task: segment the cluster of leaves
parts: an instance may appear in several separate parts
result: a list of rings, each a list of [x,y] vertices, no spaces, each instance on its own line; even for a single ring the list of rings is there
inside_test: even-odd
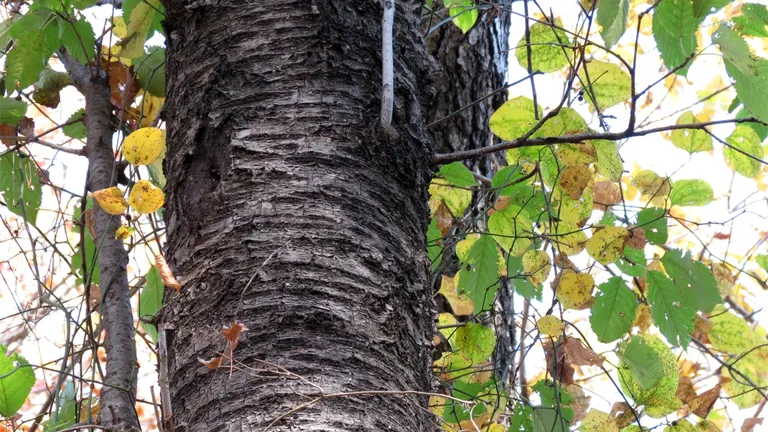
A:
[[[697,395],[687,377],[679,376],[676,357],[670,347],[688,348],[694,335],[717,351],[737,356],[730,364],[742,363],[722,374],[722,391],[741,408],[755,406],[763,397],[758,390],[768,377],[757,365],[766,359],[765,337],[721,306],[735,279],[726,263],[703,261],[669,244],[668,228],[679,208],[705,206],[716,200],[712,186],[703,179],[672,179],[644,169],[626,178],[617,142],[598,138],[568,143],[567,136],[597,134],[576,108],[562,102],[548,113],[525,95],[508,100],[491,116],[489,128],[501,141],[515,143],[506,152],[507,165],[493,172],[474,173],[460,161],[442,165],[429,186],[431,221],[427,233],[427,249],[446,307],[438,319],[439,336],[434,343],[445,351],[433,366],[453,399],[432,401],[433,409],[443,419],[445,430],[479,427],[502,430],[498,415],[505,412],[512,417],[507,430],[566,430],[581,421],[581,430],[639,430],[643,415],[660,419],[685,406],[703,420],[696,426],[684,419],[669,430],[719,430],[706,420],[721,387]],[[768,11],[764,5],[745,4],[732,23],[722,23],[712,36],[737,91],[729,112],[740,109],[736,118],[752,117],[758,121],[739,123],[723,143],[723,163],[745,178],[757,179],[761,174],[766,129],[760,122],[768,122],[767,62],[750,51],[744,37],[768,37]],[[565,29],[558,18],[539,17],[517,46],[516,59],[524,69],[553,74],[568,69],[568,79],[578,83],[589,110],[598,113],[627,102],[634,110],[635,78],[629,73],[631,61],[579,61],[576,32]],[[549,311],[536,322],[537,329],[545,340],[549,377],[531,386],[540,400],[511,396],[515,386],[507,387],[491,346],[496,342],[492,328],[504,287]],[[583,357],[558,348],[569,345],[565,310],[589,310],[589,328],[577,332],[604,343],[616,342],[618,384],[633,406],[609,414],[594,410],[574,416],[568,387],[573,383],[573,367]],[[729,4],[730,0],[663,0],[647,8],[654,38],[668,74],[686,75],[698,51],[697,33],[705,19]],[[581,2],[587,20],[596,17],[605,51],[619,43],[630,19],[630,0]],[[669,137],[671,144],[691,154],[714,151],[713,136],[691,110],[680,113]],[[460,18],[472,2],[446,2],[454,24],[467,33],[476,19]],[[543,305],[545,281],[550,281],[552,305]],[[627,199],[643,203],[639,210],[628,210]],[[768,257],[761,255],[757,262],[768,270]],[[550,145],[532,145],[554,137]],[[738,334],[754,335],[741,342]],[[623,218],[614,213],[623,207]],[[597,286],[595,278],[606,279]]]

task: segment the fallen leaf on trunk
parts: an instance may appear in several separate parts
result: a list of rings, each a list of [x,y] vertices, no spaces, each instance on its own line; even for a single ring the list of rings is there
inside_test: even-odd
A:
[[[208,360],[203,359],[198,357],[198,361],[210,369],[215,369],[220,368],[223,362],[223,358],[221,357],[214,357]]]
[[[160,277],[164,284],[169,288],[179,291],[181,287],[180,283],[176,279],[173,274],[167,262],[162,254],[158,254],[155,258],[155,263],[160,275]]]

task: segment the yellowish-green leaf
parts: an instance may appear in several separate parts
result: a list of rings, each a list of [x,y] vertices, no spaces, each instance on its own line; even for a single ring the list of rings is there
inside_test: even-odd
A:
[[[448,313],[442,313],[438,315],[438,327],[446,327],[444,328],[440,328],[439,331],[452,347],[454,347],[455,341],[455,336],[458,328],[459,327],[455,325],[458,324],[458,320],[452,314]]]
[[[488,223],[488,229],[500,246],[512,254],[517,256],[521,255],[527,250],[531,243],[531,238],[533,237],[532,224],[520,207],[514,206],[509,206],[501,210],[496,212],[490,216]]]
[[[619,155],[618,146],[615,141],[601,140],[593,140],[592,143],[595,148],[597,156],[596,168],[597,172],[615,182],[620,182],[623,171],[623,164]]]
[[[122,152],[128,162],[135,166],[152,164],[163,152],[165,138],[164,133],[161,129],[152,127],[147,127],[136,130],[123,140]]]
[[[577,273],[571,270],[566,270],[561,274],[559,282],[556,289],[556,297],[560,302],[564,309],[577,309],[588,303],[592,296],[592,291],[595,284],[592,276],[587,273]]]
[[[532,100],[524,96],[520,96],[509,100],[496,110],[489,121],[491,131],[501,139],[509,141],[518,138],[529,131],[532,127],[538,123],[534,111],[534,105]],[[541,119],[541,107],[536,107],[540,117]]]
[[[643,196],[644,196],[652,203],[661,206],[665,205],[665,201],[671,190],[671,185],[668,177],[662,177],[650,170],[644,170],[637,173],[632,177],[631,184],[637,188]]]
[[[618,104],[629,100],[631,96],[631,79],[628,73],[623,70],[620,66],[615,64],[601,61],[592,61],[584,65],[579,74],[580,79],[585,91],[584,98],[593,106],[596,104],[600,111],[602,111]]]
[[[153,213],[158,210],[163,206],[165,197],[163,191],[155,186],[147,180],[140,180],[136,182],[131,190],[129,197],[129,202],[132,208],[138,212],[144,214],[148,214]]]
[[[558,28],[563,28],[560,18],[554,20],[554,26],[541,22],[536,22],[530,26],[530,52],[531,70],[546,73],[555,72],[565,67],[570,64],[570,60],[573,56],[570,46],[571,43],[566,33]],[[522,68],[528,69],[528,50],[526,44],[526,39],[524,35],[520,40],[517,45],[515,54],[518,62]]]
[[[672,131],[671,136],[671,141],[675,146],[692,154],[696,152],[708,151],[713,149],[712,138],[706,131],[698,129],[677,129]],[[676,125],[690,124],[695,124],[700,122],[691,111],[686,111],[678,117]]]
[[[461,217],[471,202],[472,198],[472,191],[453,185],[442,179],[433,179],[429,186],[430,202],[430,209],[434,212],[442,201],[454,217]]]
[[[121,48],[120,57],[134,58],[144,54],[144,46],[149,36],[150,29],[157,13],[161,6],[159,0],[146,0],[138,3],[131,13],[127,30],[127,34],[120,44]]]
[[[756,178],[759,174],[762,164],[759,160],[763,159],[764,154],[760,139],[754,129],[744,125],[737,125],[734,131],[725,141],[730,145],[723,148],[723,154],[729,167],[738,173],[748,178]]]
[[[587,237],[583,230],[572,223],[563,221],[559,221],[556,225],[552,236],[552,240],[557,250],[571,256],[575,255],[584,250],[584,244],[587,240]]]
[[[551,262],[549,256],[546,252],[537,250],[529,250],[523,254],[522,259],[523,269],[529,282],[535,286],[544,282],[547,278],[551,270]]]
[[[454,314],[458,316],[471,316],[474,312],[474,305],[472,299],[465,293],[458,293],[455,279],[442,274],[441,288],[437,293],[442,295],[449,303]]]
[[[545,315],[537,321],[536,325],[540,332],[546,335],[553,337],[557,337],[561,335],[564,328],[564,324],[561,320],[556,317],[552,315]]]
[[[112,215],[121,215],[126,211],[128,203],[124,197],[122,191],[117,187],[110,187],[110,188],[99,190],[92,193],[93,197],[102,209],[106,212]]]
[[[591,216],[594,202],[593,197],[592,188],[588,187],[583,192],[579,198],[574,200],[569,196],[563,193],[563,189],[556,189],[553,199],[553,208],[561,221],[569,222],[578,226],[582,225]]]
[[[657,336],[648,334],[641,334],[635,337],[650,347],[660,360],[662,376],[655,385],[649,388],[643,388],[632,373],[628,363],[622,359],[619,365],[619,380],[622,390],[637,403],[646,405],[646,412],[650,417],[659,418],[671,413],[681,406],[681,402],[675,396],[679,382],[676,357],[667,345]]]
[[[586,243],[586,248],[589,255],[602,264],[607,265],[613,263],[621,257],[624,247],[629,236],[628,230],[624,227],[617,227],[608,226],[599,228]]]
[[[670,202],[672,205],[685,206],[703,206],[708,204],[714,200],[714,193],[712,187],[706,181],[695,179],[690,180],[682,180],[674,182],[670,196]]]
[[[119,227],[116,231],[115,239],[123,241],[131,237],[134,231],[133,227],[123,225]]]
[[[537,136],[546,137],[555,136],[574,135],[579,133],[588,132],[588,127],[587,123],[583,118],[576,110],[570,107],[562,107],[555,116],[547,120],[535,134]],[[577,144],[572,146],[579,146]]]
[[[477,7],[473,4],[472,0],[445,0],[444,4],[449,10],[449,14],[454,24],[466,34],[474,25],[476,23],[478,16],[478,12]]]
[[[570,166],[580,164],[588,165],[592,163],[597,162],[598,158],[597,150],[592,142],[587,141],[579,144],[562,144],[556,149],[555,154],[557,158],[563,165]]]
[[[495,335],[491,329],[479,324],[468,322],[457,329],[454,340],[456,348],[455,351],[462,353],[462,355],[468,358],[475,364],[480,363],[488,359],[493,352],[496,341]]]
[[[583,420],[579,429],[580,432],[618,432],[619,430],[614,418],[607,413],[593,409],[591,409]]]

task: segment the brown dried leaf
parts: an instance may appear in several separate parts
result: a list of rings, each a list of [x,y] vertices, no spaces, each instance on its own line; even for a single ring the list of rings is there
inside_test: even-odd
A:
[[[692,382],[691,378],[687,376],[680,376],[678,383],[678,388],[675,396],[683,402],[687,404],[696,397],[696,393],[694,388]]]
[[[577,385],[572,384],[564,387],[567,392],[572,398],[569,406],[574,409],[574,417],[572,421],[574,424],[580,421],[586,416],[590,403],[591,397],[586,395],[582,387]]]
[[[169,288],[179,291],[181,287],[180,283],[176,280],[171,270],[162,254],[158,254],[155,258],[156,263],[156,267],[164,284]]]
[[[114,105],[119,108],[123,107],[128,108],[133,102],[140,88],[137,80],[134,75],[132,67],[127,67],[119,61],[113,61],[109,62],[103,58],[101,60],[102,69],[106,71],[109,77],[109,81],[111,93],[111,98]]]
[[[210,369],[216,369],[222,366],[223,361],[223,357],[214,357],[209,360],[206,360],[198,357],[198,361]]]
[[[453,224],[453,218],[450,212],[443,202],[441,201],[438,207],[435,212],[434,217],[438,228],[443,236],[447,234]]]
[[[222,334],[227,341],[231,344],[231,351],[234,351],[239,341],[241,333],[247,331],[248,329],[242,322],[236,322],[228,326],[223,326],[222,330]]]
[[[741,432],[752,432],[757,425],[762,425],[763,421],[763,418],[759,418],[751,417],[752,418],[747,418],[743,423],[741,427]]]
[[[605,211],[609,207],[621,202],[621,191],[619,185],[609,180],[605,180],[596,182],[593,188],[593,208]]]
[[[583,192],[589,185],[592,180],[592,172],[585,164],[579,164],[570,166],[563,170],[558,178],[558,184],[567,195],[573,200],[578,200],[581,196]]]
[[[500,211],[509,206],[511,197],[507,196],[499,196],[494,203],[493,207],[488,211],[488,214],[491,215],[496,212]]]
[[[721,385],[719,382],[715,387],[695,397],[695,398],[688,402],[689,407],[691,408],[692,412],[704,420],[708,415],[719,396],[721,389]]]
[[[16,131],[16,127],[12,125],[4,124],[0,124],[0,136],[3,137],[0,141],[8,147],[12,147],[18,143],[18,139],[13,138],[17,136]]]
[[[610,414],[614,419],[617,426],[620,430],[626,427],[630,424],[635,421],[635,417],[631,406],[624,402],[617,402],[613,404]]]
[[[18,126],[20,134],[26,137],[34,136],[35,132],[35,124],[34,119],[27,117],[23,117],[19,122]]]
[[[583,345],[581,341],[572,337],[568,337],[560,347],[565,352],[566,360],[567,362],[573,365],[584,366],[601,366],[605,358],[596,354],[590,349]]]
[[[555,351],[553,343],[549,340],[543,343],[543,346],[548,370],[553,377],[563,385],[574,384],[574,376],[575,370],[571,365],[566,362],[565,355],[565,351],[558,346],[557,353],[557,357],[555,360]]]
[[[101,298],[101,294],[100,285],[93,283],[91,283],[89,289],[89,305],[92,310],[95,310],[99,306]]]
[[[640,229],[629,229],[629,236],[627,240],[626,246],[636,249],[643,250],[647,243],[647,241],[644,230]]]

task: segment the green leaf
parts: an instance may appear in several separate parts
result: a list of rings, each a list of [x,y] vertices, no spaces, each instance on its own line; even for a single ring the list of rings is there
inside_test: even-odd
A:
[[[546,121],[534,135],[537,137],[548,137],[568,135],[572,135],[588,131],[588,127],[587,123],[579,113],[574,108],[568,107],[561,107],[557,114]],[[561,145],[561,148],[571,149],[572,153],[583,146],[578,145],[571,147],[565,147],[568,145]]]
[[[71,56],[82,64],[89,64],[95,57],[95,35],[91,25],[82,17],[75,22],[62,21],[60,24],[60,34],[59,36],[61,44]]]
[[[526,403],[516,402],[514,406],[512,417],[510,419],[510,425],[507,432],[527,432],[533,430],[533,418],[534,412],[532,407]]]
[[[671,192],[669,197],[671,205],[686,206],[703,206],[711,203],[714,199],[714,193],[712,188],[706,181],[695,179],[689,180],[680,180],[673,183]]]
[[[63,133],[67,136],[71,138],[78,139],[85,139],[87,135],[87,130],[83,121],[82,121],[85,115],[85,109],[80,109],[71,115],[67,121],[67,123],[73,122],[77,120],[81,120],[63,127],[62,128]]]
[[[471,360],[472,364],[479,364],[489,359],[496,345],[496,338],[493,330],[479,324],[467,322],[457,329],[453,341],[454,351]]]
[[[652,244],[657,245],[664,245],[667,241],[668,237],[666,213],[666,209],[655,207],[642,209],[638,214],[637,219],[637,226],[642,228],[644,230],[646,239]]]
[[[606,46],[609,48],[617,43],[626,30],[627,26],[629,8],[630,4],[630,0],[603,0],[598,4],[597,17],[597,22],[601,27],[601,36],[605,42]]]
[[[474,25],[476,23],[478,16],[478,11],[472,0],[445,0],[444,3],[447,8],[449,8],[449,14],[454,24],[466,34]]]
[[[87,270],[90,275],[89,283],[100,284],[100,273],[98,263],[96,259],[96,248],[94,240],[91,235],[89,229],[85,229],[84,236],[85,255]],[[78,240],[78,244],[71,261],[71,271],[76,277],[76,284],[82,285],[86,278],[82,271],[82,264],[83,254]],[[81,209],[76,206],[73,214],[74,232],[80,232],[79,225],[81,214]],[[89,197],[86,203],[86,209],[93,208],[93,200]]]
[[[11,354],[10,357],[6,356],[6,347],[0,344],[0,416],[7,418],[12,417],[21,408],[35,383],[35,377],[34,372],[25,358],[16,353]]]
[[[17,124],[25,115],[28,107],[25,102],[13,99],[2,97],[0,97],[0,123],[4,124],[13,125]]]
[[[33,98],[37,103],[53,109],[57,108],[61,100],[60,93],[62,89],[71,84],[71,80],[66,72],[59,72],[49,68],[45,68],[40,74],[38,80],[34,85],[34,89]]]
[[[528,279],[523,269],[522,261],[522,257],[510,255],[508,255],[507,264],[507,274],[514,287],[516,293],[529,300],[535,299],[541,301],[542,297],[542,285],[534,286]]]
[[[609,343],[622,337],[631,330],[637,306],[637,297],[628,287],[621,277],[613,277],[597,287],[599,292],[591,309],[590,325],[601,343]]]
[[[13,25],[20,15],[15,14],[0,23],[0,47],[4,50],[8,45],[11,40],[10,30]]]
[[[530,37],[531,67],[532,71],[539,71],[545,73],[555,72],[569,65],[570,63],[572,49],[570,47],[571,42],[566,33],[562,30],[563,26],[560,19],[555,19],[554,26],[540,22],[536,22],[530,26]],[[527,70],[528,66],[528,50],[526,46],[526,39],[524,35],[518,43],[516,47],[515,55],[518,62],[522,68]]]
[[[598,108],[602,111],[623,102],[628,101],[631,97],[631,77],[619,65],[601,61],[591,61],[582,68],[579,74],[580,80],[585,92],[584,98],[593,106],[597,104]]]
[[[643,250],[634,249],[630,247],[625,247],[622,257],[615,263],[616,265],[623,273],[633,277],[645,277],[646,273],[646,262],[645,255]]]
[[[162,10],[162,6],[159,0],[148,0],[135,3],[131,3],[131,9],[124,8],[124,16],[128,18],[126,19],[127,29],[127,36],[120,42],[121,50],[120,56],[124,57],[133,58],[141,56],[144,52],[144,46],[148,38],[152,36],[151,30],[154,28],[154,23],[158,16],[163,16],[158,12]],[[153,93],[153,95],[162,97],[163,95]]]
[[[75,424],[77,420],[76,414],[77,406],[75,389],[71,379],[67,379],[64,387],[59,394],[58,401],[58,406],[55,411],[51,414],[50,418],[42,424],[45,431],[58,431],[69,427]]]
[[[159,271],[153,266],[146,275],[146,284],[140,294],[139,309],[138,314],[140,319],[145,320],[151,320],[157,312],[162,306],[164,291],[164,285],[160,277]],[[157,342],[158,335],[156,327],[153,325],[142,321],[141,324],[144,329],[150,336],[154,342]]]
[[[753,3],[744,3],[741,8],[742,16],[733,18],[734,28],[732,29],[743,35],[763,38],[768,36],[768,9],[765,5]]]
[[[729,167],[738,173],[748,178],[755,178],[759,175],[762,164],[758,159],[762,159],[764,155],[760,140],[755,130],[747,126],[741,125],[737,125],[733,132],[725,141],[730,145],[723,148],[723,155]]]
[[[691,154],[697,152],[713,150],[712,137],[706,131],[697,129],[676,129],[671,132],[671,140],[674,145],[679,148],[685,150]],[[696,118],[691,111],[686,111],[678,117],[676,125],[684,125],[699,123],[699,119]]]
[[[9,210],[18,215],[24,217],[27,222],[34,224],[42,201],[42,191],[39,179],[39,175],[36,165],[31,159],[16,152],[11,152],[0,158],[0,191],[3,195],[6,204]]]
[[[623,164],[619,155],[618,146],[615,141],[601,140],[594,140],[592,141],[597,153],[597,160],[596,164],[597,172],[615,182],[620,182],[623,171]]]
[[[768,255],[764,254],[761,254],[756,256],[755,260],[758,265],[764,270],[768,271]]]
[[[454,162],[453,163],[441,166],[441,167],[437,174],[452,184],[461,187],[469,187],[476,186],[477,182],[472,173],[462,162]]]
[[[768,126],[762,124],[757,122],[746,122],[740,124],[747,126],[755,130],[761,142],[768,138]],[[747,109],[742,107],[738,112],[736,116],[737,119],[743,119],[753,117],[747,110]]]
[[[14,40],[14,45],[6,58],[6,76],[5,80],[6,90],[10,92],[16,89],[18,83],[19,88],[23,89],[35,83],[51,56],[59,47],[59,21],[47,11],[35,11],[25,15],[12,26],[10,32]]]
[[[491,181],[492,188],[497,189],[499,196],[513,196],[517,194],[519,186],[529,186],[525,184],[517,183],[524,175],[521,167],[517,165],[508,165],[495,173]]]
[[[708,15],[715,13],[724,7],[732,2],[734,0],[693,0],[694,15],[697,19],[697,23],[701,23]]]
[[[721,24],[712,37],[713,42],[718,45],[722,53],[726,70],[729,76],[735,81],[734,85],[737,95],[750,115],[764,121],[768,121],[768,60],[753,55],[745,41],[726,24]]]
[[[466,264],[470,266],[469,270],[463,268],[458,275],[458,287],[459,294],[467,294],[472,300],[475,307],[475,314],[492,308],[498,288],[499,272],[499,253],[492,237],[488,235],[481,235],[479,239],[475,241],[470,249]]]
[[[491,131],[501,139],[508,141],[518,138],[529,131],[532,127],[538,123],[534,112],[532,100],[523,96],[519,96],[511,99],[506,102],[494,112],[489,121]],[[541,118],[541,108],[537,106],[538,117]]]
[[[166,86],[165,77],[165,49],[161,47],[149,47],[147,53],[140,57],[132,60],[140,87],[154,96],[159,97],[165,97]]]
[[[488,229],[500,246],[514,255],[518,256],[523,254],[527,250],[531,243],[531,238],[533,235],[532,224],[522,209],[516,206],[509,206],[501,210],[496,212],[490,216],[488,223]]]
[[[654,11],[652,28],[655,41],[664,63],[668,70],[673,70],[681,65],[697,51],[697,42],[696,33],[698,24],[694,14],[693,3],[689,0],[664,0],[659,3]],[[690,66],[690,61],[686,66],[676,70],[677,74],[685,76]]]
[[[442,260],[443,251],[442,240],[442,234],[437,225],[435,218],[433,217],[430,221],[427,232],[427,252],[432,264],[431,267],[431,271],[435,271]]]
[[[708,313],[718,304],[722,303],[722,299],[717,288],[717,283],[710,271],[702,262],[691,260],[691,252],[687,251],[684,256],[677,248],[666,252],[663,257],[662,262],[666,271],[670,275],[682,296],[686,305],[694,305],[699,311]]]
[[[650,269],[647,273],[648,292],[647,296],[651,309],[651,314],[660,331],[671,345],[686,347],[690,341],[690,334],[694,329],[695,309],[684,300],[674,283],[662,273]]]
[[[647,344],[638,336],[633,336],[621,354],[622,359],[628,367],[632,376],[643,389],[649,390],[656,386],[664,376],[659,355]]]

